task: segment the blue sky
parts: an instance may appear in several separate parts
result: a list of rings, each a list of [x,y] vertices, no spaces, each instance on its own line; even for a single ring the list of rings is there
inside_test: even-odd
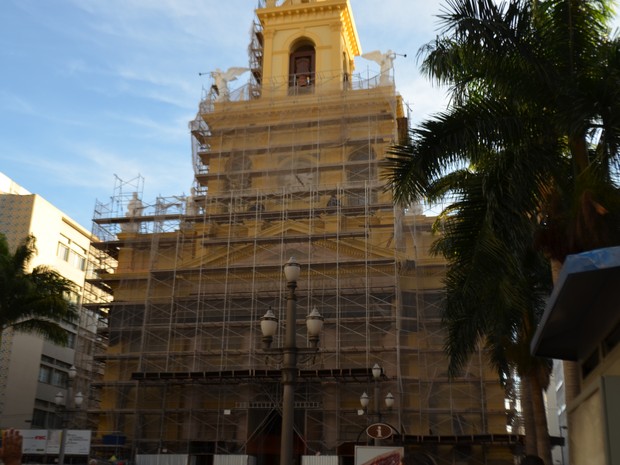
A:
[[[211,86],[210,78],[199,73],[248,64],[247,49],[256,0],[1,0],[0,5],[0,51],[2,66],[0,77],[0,171],[31,192],[37,193],[89,229],[96,200],[107,202],[113,194],[115,175],[124,180],[144,176],[144,201],[151,204],[157,195],[170,196],[189,193],[193,177],[188,121],[194,118],[203,89]],[[443,92],[418,75],[416,57],[418,48],[435,37],[440,0],[351,0],[363,52],[389,49],[408,56],[395,60],[395,75],[398,90],[412,109],[415,122],[444,106]],[[356,72],[372,72],[378,65],[358,57]],[[244,84],[247,74],[237,82]]]
[[[0,77],[0,171],[33,193],[37,193],[89,229],[96,199],[105,202],[113,195],[115,175],[125,181],[143,175],[145,203],[152,203],[157,195],[169,196],[189,193],[193,174],[188,123],[195,116],[203,87],[210,87],[210,78],[197,73],[248,65],[247,46],[257,0],[3,0],[0,4],[0,51],[2,66]],[[378,2],[370,0],[351,0],[363,51],[391,49],[408,55],[395,61],[397,86],[418,117],[442,100],[430,91],[431,85],[417,76],[415,55],[420,46],[434,37],[438,3],[426,0],[388,0],[389,8],[378,8]],[[358,72],[377,66],[373,63],[358,58]]]

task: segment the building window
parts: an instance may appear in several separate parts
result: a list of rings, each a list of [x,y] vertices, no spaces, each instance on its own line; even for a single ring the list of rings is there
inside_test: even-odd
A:
[[[76,334],[71,332],[67,332],[67,347],[73,349],[75,348],[76,336]]]
[[[86,260],[85,257],[76,252],[72,250],[70,252],[69,258],[69,262],[73,267],[82,271],[86,270],[85,269]]]
[[[50,384],[60,387],[66,387],[68,377],[67,372],[70,368],[72,364],[43,355],[42,354],[41,361],[50,365],[54,365],[54,367],[41,364],[38,378],[38,382]],[[76,344],[77,335],[71,332],[67,332],[68,338],[68,343],[72,349]]]
[[[73,242],[65,236],[61,235],[57,248],[57,257],[66,262],[67,262],[77,269],[85,272],[86,266],[86,258],[87,252],[84,248]]]
[[[250,174],[253,168],[252,161],[247,157],[245,153],[234,153],[229,159],[226,166],[227,170],[227,186],[229,190],[247,189],[247,188],[251,187],[251,178]]]
[[[67,385],[67,379],[68,377],[66,372],[54,370],[52,374],[51,380],[51,384],[55,386],[62,387],[66,387]]]
[[[290,54],[289,73],[289,88],[294,91],[291,93],[307,92],[311,92],[315,82],[315,46],[307,41],[302,41],[297,44]]]
[[[34,428],[46,428],[47,426],[46,422],[47,418],[48,412],[38,409],[34,409],[33,411],[32,422],[31,426]]]
[[[371,183],[377,180],[376,157],[374,149],[369,145],[364,145],[355,149],[349,157],[346,169],[346,175],[348,184],[352,187],[365,187],[367,182]],[[348,196],[348,206],[362,206],[376,202],[377,196],[375,191],[370,191],[370,198],[367,198],[367,192],[361,190]]]
[[[49,367],[41,365],[40,368],[38,379],[39,382],[49,384],[51,380],[52,369]]]
[[[58,258],[59,258],[64,261],[67,261],[69,256],[69,247],[63,243],[59,242],[58,244],[57,253]]]
[[[72,291],[64,294],[64,298],[71,304],[78,307],[81,301],[81,288],[77,287],[76,288],[77,292]]]
[[[33,428],[48,429],[60,429],[62,426],[62,418],[56,412],[52,411],[47,411],[36,407],[33,411],[31,427]]]
[[[354,150],[349,157],[349,163],[347,166],[347,181],[354,183],[363,183],[366,181],[372,181],[376,179],[376,158],[374,149],[368,145],[364,145]]]

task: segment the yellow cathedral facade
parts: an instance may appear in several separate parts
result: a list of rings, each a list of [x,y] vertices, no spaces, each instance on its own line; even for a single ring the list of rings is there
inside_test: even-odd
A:
[[[261,0],[252,32],[248,67],[212,71],[212,84],[200,102],[196,118],[190,122],[195,176],[191,196],[156,199],[152,204],[141,198],[140,182],[118,184],[112,203],[98,205],[94,219],[102,263],[94,283],[112,291],[115,299],[99,306],[107,312],[107,350],[96,359],[106,369],[93,384],[101,401],[90,413],[96,425],[93,448],[97,457],[156,464],[165,455],[168,464],[208,465],[222,463],[279,464],[283,422],[284,350],[289,292],[282,268],[292,256],[301,267],[296,289],[295,340],[297,352],[293,406],[293,464],[316,463],[355,464],[355,446],[371,444],[400,447],[419,464],[512,464],[523,439],[511,423],[505,392],[482,352],[473,357],[461,377],[449,380],[440,321],[445,262],[429,253],[434,219],[417,206],[407,209],[396,206],[380,175],[387,149],[407,135],[407,116],[393,80],[394,53],[387,51],[365,55],[376,62],[376,75],[363,77],[355,72],[354,58],[363,54],[349,0]],[[307,334],[305,317],[316,309],[323,323],[318,342]],[[279,325],[268,348],[260,326],[266,314]],[[390,427],[387,437],[373,438],[369,426],[379,424]],[[249,76],[247,84],[234,88],[239,76]]]

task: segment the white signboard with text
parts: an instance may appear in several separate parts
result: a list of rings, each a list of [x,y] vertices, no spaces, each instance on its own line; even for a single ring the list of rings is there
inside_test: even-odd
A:
[[[59,454],[62,435],[62,430],[20,430],[23,440],[22,450],[24,454],[46,454],[55,455]],[[65,455],[90,455],[91,430],[66,430]]]
[[[49,430],[20,430],[23,439],[22,446],[22,452],[25,454],[45,454],[47,445]]]

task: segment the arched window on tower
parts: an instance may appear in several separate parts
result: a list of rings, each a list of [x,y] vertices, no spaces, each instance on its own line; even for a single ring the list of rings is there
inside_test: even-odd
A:
[[[291,51],[289,67],[289,89],[291,94],[312,92],[315,81],[315,57],[316,57],[314,45],[306,40],[298,41]]]
[[[346,169],[347,183],[351,189],[351,193],[348,197],[348,206],[360,206],[369,203],[374,203],[376,200],[376,191],[367,188],[373,184],[377,177],[376,162],[376,156],[373,148],[369,145],[363,145],[353,151],[349,157]]]
[[[226,165],[226,190],[233,190],[246,189],[251,187],[250,171],[252,170],[252,161],[243,153],[233,153],[230,157]]]

